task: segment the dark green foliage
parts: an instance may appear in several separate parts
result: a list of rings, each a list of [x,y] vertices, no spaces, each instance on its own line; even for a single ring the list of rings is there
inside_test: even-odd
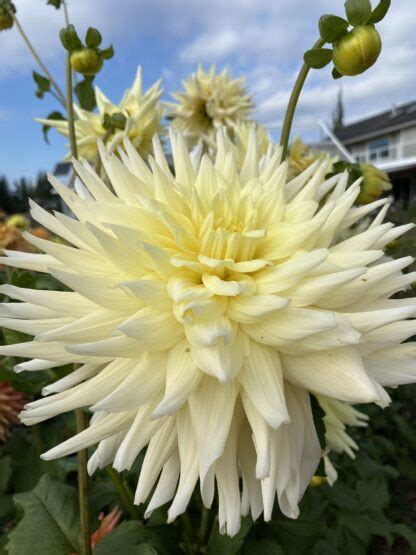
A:
[[[319,24],[320,37],[329,43],[333,43],[337,41],[347,32],[349,25],[348,21],[343,18],[330,14],[326,14],[320,17]]]
[[[315,69],[319,69],[324,67],[330,63],[332,59],[332,50],[324,48],[315,48],[305,52],[304,56],[304,60],[306,64]]]
[[[81,81],[74,87],[74,91],[81,107],[86,110],[91,111],[96,107],[96,102],[95,93],[93,85],[93,77],[86,77]]]

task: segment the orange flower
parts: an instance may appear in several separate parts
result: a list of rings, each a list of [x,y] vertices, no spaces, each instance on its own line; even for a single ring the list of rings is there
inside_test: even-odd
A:
[[[8,434],[10,424],[15,423],[19,423],[18,415],[27,401],[25,395],[13,389],[13,387],[7,382],[0,382],[0,441],[5,441]]]
[[[109,535],[111,532],[117,525],[121,517],[122,513],[119,507],[115,506],[112,510],[108,515],[104,516],[104,512],[99,515],[99,519],[101,523],[99,527],[91,536],[91,548],[94,549],[99,542],[105,537]]]

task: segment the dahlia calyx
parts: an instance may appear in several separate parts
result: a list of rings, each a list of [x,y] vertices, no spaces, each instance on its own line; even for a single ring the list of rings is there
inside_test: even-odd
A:
[[[296,178],[287,182],[287,163],[280,161],[281,149],[272,147],[260,160],[253,128],[242,168],[238,170],[225,130],[218,130],[216,159],[191,157],[180,134],[171,133],[174,173],[170,170],[157,137],[154,142],[154,154],[147,165],[128,141],[121,159],[102,150],[102,159],[112,190],[86,165],[74,162],[82,184],[75,195],[52,176],[50,180],[76,217],[50,214],[32,202],[32,217],[73,246],[66,246],[26,235],[45,255],[8,252],[2,263],[49,273],[73,291],[34,291],[4,284],[2,292],[21,302],[3,305],[1,323],[7,327],[35,335],[33,342],[0,347],[1,354],[33,359],[19,364],[16,369],[34,371],[75,362],[80,368],[45,388],[45,398],[27,404],[21,416],[23,423],[34,424],[79,407],[89,407],[93,413],[89,428],[42,455],[49,460],[99,443],[89,462],[89,472],[111,463],[119,472],[129,467],[146,446],[134,502],[143,503],[152,494],[145,514],[170,501],[169,522],[185,510],[198,481],[204,505],[211,507],[217,485],[220,530],[232,536],[238,532],[242,513],[270,520],[276,495],[282,513],[295,519],[299,514],[298,504],[322,457],[310,404],[311,394],[330,402],[389,404],[386,387],[415,381],[415,343],[401,343],[416,332],[416,300],[389,298],[415,280],[415,273],[402,274],[413,258],[394,260],[383,258],[383,247],[412,227],[383,223],[388,204],[386,198],[359,208],[352,206],[360,191],[359,182],[347,188],[347,173],[325,180],[327,162],[317,162]],[[344,241],[341,234],[361,218],[380,209],[366,230]]]

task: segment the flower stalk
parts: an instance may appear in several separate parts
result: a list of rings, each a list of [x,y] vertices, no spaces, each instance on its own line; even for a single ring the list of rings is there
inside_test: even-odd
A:
[[[78,467],[78,484],[79,504],[80,518],[81,536],[80,547],[81,555],[91,555],[91,543],[90,539],[91,535],[91,524],[89,500],[89,477],[87,471],[87,465],[88,453],[86,448],[77,453]],[[81,432],[87,428],[88,424],[85,412],[81,409],[75,410],[77,433]]]
[[[65,107],[66,103],[64,94],[52,76],[43,62],[27,36],[15,14],[11,12],[11,16],[12,16],[17,29],[32,55],[54,88],[56,92],[56,99]]]
[[[133,500],[131,493],[127,487],[125,483],[118,472],[110,466],[106,467],[106,471],[118,493],[122,501],[125,508],[128,512],[132,520],[140,520],[140,514],[136,506],[134,505]]]
[[[299,73],[290,97],[283,124],[280,143],[283,149],[282,154],[282,161],[286,158],[288,150],[289,139],[295,111],[298,103],[299,97],[311,67],[305,62],[302,67]],[[325,41],[321,38],[314,43],[313,49],[318,49],[324,47]]]

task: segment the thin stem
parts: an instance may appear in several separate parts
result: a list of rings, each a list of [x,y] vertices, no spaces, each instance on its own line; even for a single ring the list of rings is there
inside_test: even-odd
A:
[[[201,516],[201,521],[199,533],[199,542],[201,547],[204,546],[209,524],[210,514],[209,510],[204,506],[202,507]]]
[[[125,483],[119,473],[110,466],[106,466],[106,471],[113,483],[122,501],[125,508],[128,512],[133,520],[140,520],[140,514],[137,508],[134,504],[132,495],[130,491]]]
[[[294,114],[296,109],[300,94],[310,69],[310,66],[304,63],[299,73],[290,97],[283,124],[280,142],[283,149],[282,154],[282,160],[286,159],[288,148],[289,140]],[[321,48],[326,43],[321,37],[313,46],[314,49]]]
[[[65,21],[66,26],[68,26],[70,24],[68,11],[67,4],[66,0],[64,0],[63,5],[63,9]]]
[[[72,76],[72,68],[70,62],[70,57],[69,53],[67,57],[66,70],[66,85],[67,103],[66,101],[67,108],[67,112],[68,128],[70,141],[71,153],[74,158],[78,159],[78,153],[76,139],[75,124],[75,120],[73,104]]]
[[[65,97],[62,91],[59,86],[53,78],[31,43],[28,37],[24,31],[18,19],[14,13],[10,12],[10,14],[13,18],[16,26],[22,38],[26,44],[29,50],[44,73],[49,80],[51,84],[55,89],[60,102],[65,108]]]
[[[47,91],[59,102],[60,102],[60,98],[59,97],[55,91],[51,89],[52,90]]]
[[[67,28],[70,23],[69,14],[66,0],[64,0],[62,4],[63,5],[63,9],[65,24]],[[77,77],[75,72],[73,72],[73,79],[75,84],[77,84]]]
[[[188,554],[191,555],[195,553],[195,543],[194,532],[192,522],[188,513],[185,512],[180,515],[180,519],[182,523],[183,527],[183,535],[186,549]]]
[[[87,462],[88,454],[86,449],[79,451],[77,456],[78,460],[78,485],[79,505],[81,532],[81,538],[80,545],[81,555],[91,555],[91,521],[89,501],[89,478],[87,470]],[[81,409],[75,410],[76,418],[77,434],[88,428],[88,424],[85,412]]]

